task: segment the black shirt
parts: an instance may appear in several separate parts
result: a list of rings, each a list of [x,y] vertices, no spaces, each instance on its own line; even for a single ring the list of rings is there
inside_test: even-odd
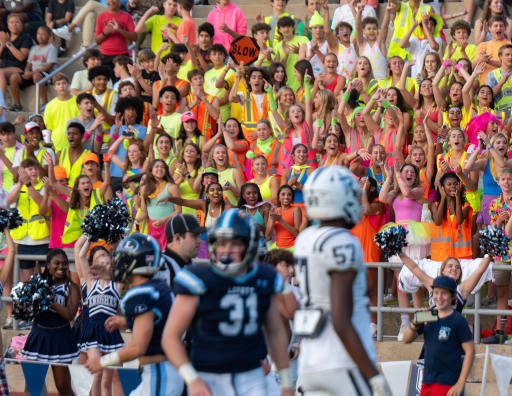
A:
[[[0,67],[4,68],[9,67],[17,67],[24,71],[27,61],[27,60],[21,62],[15,58],[11,51],[7,48],[4,48],[0,57],[1,61],[1,65]],[[16,40],[12,41],[12,43],[16,49],[27,48],[29,51],[33,44],[32,40],[29,35],[25,33],[21,33]]]
[[[66,12],[74,13],[75,9],[74,0],[67,0],[62,4],[57,0],[50,0],[48,4],[48,13],[52,14],[52,18],[54,21],[65,17]]]

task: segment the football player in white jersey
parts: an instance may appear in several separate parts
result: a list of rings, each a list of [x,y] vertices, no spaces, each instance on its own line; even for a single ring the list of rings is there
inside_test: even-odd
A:
[[[370,396],[391,396],[391,392],[383,376],[376,368],[376,355],[371,334],[366,281],[366,270],[359,240],[348,231],[360,220],[361,210],[360,198],[361,191],[358,183],[349,170],[340,166],[329,166],[318,169],[309,176],[303,190],[306,212],[309,219],[318,220],[321,224],[308,227],[297,238],[295,246],[295,269],[302,295],[302,308],[296,312],[294,320],[294,332],[305,337],[302,341],[299,359],[299,385],[306,396],[351,396],[355,395]]]

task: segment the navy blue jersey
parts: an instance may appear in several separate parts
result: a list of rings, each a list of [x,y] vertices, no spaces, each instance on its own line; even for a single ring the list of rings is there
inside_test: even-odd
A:
[[[34,322],[48,327],[57,327],[62,326],[70,322],[61,316],[54,310],[51,308],[37,315]],[[68,298],[69,292],[69,288],[67,283],[64,283],[57,286],[53,286],[54,293],[54,302],[59,305],[66,306]]]
[[[162,335],[172,303],[171,290],[165,282],[159,280],[151,279],[145,283],[129,290],[124,296],[121,301],[121,309],[127,320],[128,328],[132,329],[136,316],[149,312],[153,312],[155,316],[153,333],[145,355],[155,355],[164,353],[161,346]]]
[[[191,362],[197,370],[216,373],[233,373],[247,371],[260,366],[260,361],[266,357],[267,352],[262,329],[262,324],[271,302],[272,294],[281,292],[284,286],[284,280],[273,268],[265,264],[257,264],[244,276],[236,278],[228,276],[211,266],[192,265],[181,270],[174,279],[174,293],[199,296],[197,310],[191,326]]]

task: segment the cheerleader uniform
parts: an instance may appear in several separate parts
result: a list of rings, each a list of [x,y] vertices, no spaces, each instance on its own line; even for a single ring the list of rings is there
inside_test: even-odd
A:
[[[81,353],[80,347],[83,337],[83,331],[87,324],[88,314],[88,309],[86,301],[87,297],[87,284],[85,281],[81,286],[81,304],[80,313],[75,322],[73,329],[74,334],[77,341],[77,347]]]
[[[120,295],[114,282],[110,281],[103,289],[97,279],[87,295],[88,318],[84,327],[82,326],[81,340],[79,348],[81,352],[85,352],[89,349],[93,348],[97,348],[103,353],[108,353],[113,352],[121,348],[125,344],[118,329],[111,333],[107,332],[105,328],[105,322],[108,318],[117,314],[120,299]]]
[[[52,308],[39,314],[34,320],[32,329],[21,352],[22,357],[31,360],[35,360],[50,363],[65,363],[77,359],[79,355],[75,336],[68,321],[59,315]],[[54,300],[56,304],[66,306],[69,293],[68,283],[64,283],[53,287],[55,295]]]

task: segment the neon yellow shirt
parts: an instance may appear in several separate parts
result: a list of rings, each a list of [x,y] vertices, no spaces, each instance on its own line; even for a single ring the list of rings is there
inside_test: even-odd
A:
[[[213,68],[205,72],[204,79],[204,89],[206,93],[216,97],[220,100],[226,93],[226,88],[216,88],[216,83],[221,75],[225,68],[224,66],[217,69]],[[227,120],[230,116],[230,109],[231,107],[229,103],[221,106],[220,109],[220,113],[223,120]],[[235,73],[233,69],[229,69],[225,76],[225,80],[230,88],[233,84],[235,79]]]
[[[71,96],[69,100],[62,101],[57,98],[52,99],[47,105],[44,112],[44,122],[47,128],[52,131],[51,134],[51,138],[56,152],[63,150],[68,143],[66,133],[66,126],[69,119],[77,117],[79,114],[75,96]]]
[[[177,28],[181,22],[181,17],[175,16],[170,19],[167,18],[163,15],[159,15],[155,14],[148,18],[144,24],[147,32],[151,32],[151,49],[156,55],[163,43],[163,38],[161,30],[165,29],[168,23],[173,23]],[[160,57],[162,57],[169,53],[170,49],[162,52]]]

